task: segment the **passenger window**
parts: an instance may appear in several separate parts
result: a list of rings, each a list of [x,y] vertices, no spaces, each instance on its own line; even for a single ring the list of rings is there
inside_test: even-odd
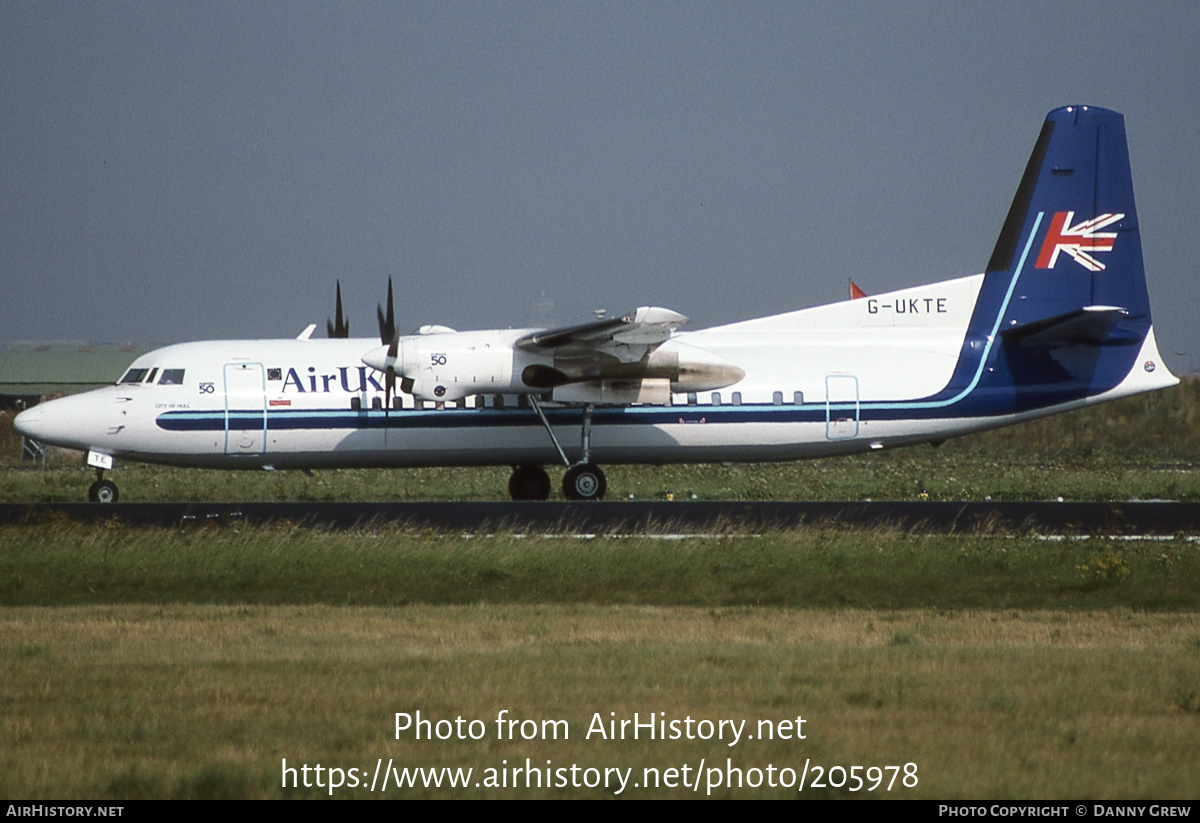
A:
[[[795,391],[793,395],[793,401],[795,405],[803,405],[804,401],[803,392],[801,391]]]
[[[185,369],[164,369],[157,385],[183,385]]]
[[[134,384],[143,382],[148,372],[145,368],[136,369],[130,368],[118,383],[120,384]]]
[[[736,406],[740,406],[742,402],[742,397],[740,392],[732,392],[732,404]]]
[[[783,393],[780,391],[775,391],[773,394],[773,404],[777,406],[782,405],[783,401]]]

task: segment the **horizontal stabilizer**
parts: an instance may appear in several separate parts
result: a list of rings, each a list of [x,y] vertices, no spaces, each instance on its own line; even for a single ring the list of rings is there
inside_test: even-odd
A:
[[[1011,327],[999,333],[1005,343],[1027,346],[1091,345],[1120,344],[1123,340],[1109,339],[1117,324],[1130,315],[1128,311],[1122,308],[1106,306],[1089,306],[1059,315]],[[1136,339],[1128,342],[1141,342]]]

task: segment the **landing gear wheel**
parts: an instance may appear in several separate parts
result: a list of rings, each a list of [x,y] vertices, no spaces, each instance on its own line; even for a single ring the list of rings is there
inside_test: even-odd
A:
[[[540,465],[523,465],[515,468],[510,478],[508,487],[511,498],[515,501],[543,501],[548,499],[551,487],[550,477]]]
[[[566,472],[563,479],[563,492],[568,499],[583,501],[603,499],[606,489],[606,479],[604,474],[598,466],[590,463],[570,467]]]
[[[88,501],[101,504],[117,503],[119,494],[117,485],[112,480],[99,479],[90,486],[88,492]]]

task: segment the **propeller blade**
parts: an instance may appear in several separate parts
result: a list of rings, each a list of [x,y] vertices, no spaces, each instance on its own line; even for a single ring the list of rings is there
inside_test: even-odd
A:
[[[331,321],[327,319],[327,333],[329,338],[349,338],[349,323],[344,316],[342,298],[339,279],[336,286],[336,305],[335,320]]]
[[[385,345],[391,345],[397,336],[394,309],[394,299],[392,278],[389,277],[388,287],[387,310],[385,315],[382,304],[377,307],[377,314],[381,343]]]
[[[390,414],[393,398],[395,394],[396,374],[395,364],[399,350],[399,335],[395,320],[393,280],[389,276],[386,314],[382,305],[377,306],[377,317],[381,343],[387,347],[385,357],[382,363],[370,364],[374,368],[381,368],[385,375],[385,414]]]

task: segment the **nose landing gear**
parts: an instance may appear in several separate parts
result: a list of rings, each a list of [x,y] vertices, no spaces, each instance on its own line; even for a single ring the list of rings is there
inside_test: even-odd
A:
[[[97,469],[97,480],[88,488],[88,498],[89,502],[106,504],[118,502],[119,495],[119,491],[116,483],[110,480],[103,479],[103,469]]]

